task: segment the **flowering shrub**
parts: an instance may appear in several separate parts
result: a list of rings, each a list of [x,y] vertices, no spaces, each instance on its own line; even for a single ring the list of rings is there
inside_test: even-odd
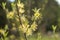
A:
[[[31,18],[31,21],[33,22],[29,22],[28,18],[25,18],[29,16],[26,16],[24,12],[25,12],[24,8],[24,4],[19,1],[21,0],[19,0],[15,3],[11,3],[12,11],[7,11],[9,10],[5,7],[6,3],[2,3],[4,11],[5,9],[6,11],[8,21],[10,18],[12,22],[11,21],[13,28],[12,26],[12,30],[17,30],[18,28],[18,30],[20,34],[20,35],[24,34],[25,34],[25,37],[31,35],[32,35],[33,31],[36,31],[38,24],[35,22],[38,20],[42,17],[41,13],[39,11],[41,10],[36,8],[34,9],[33,10],[34,14]],[[31,23],[31,24],[30,25],[30,23]],[[22,34],[21,34],[21,33],[22,33]]]

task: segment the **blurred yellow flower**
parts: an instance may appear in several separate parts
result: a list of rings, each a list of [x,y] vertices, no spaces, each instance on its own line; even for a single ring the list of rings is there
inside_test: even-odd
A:
[[[29,26],[30,25],[26,25],[22,24],[22,29],[25,34],[27,30]]]
[[[18,3],[17,6],[21,8],[24,8],[24,4],[22,3]]]
[[[19,28],[19,30],[23,32],[24,33],[25,33],[27,29],[26,29],[25,25],[20,25]]]
[[[19,26],[19,31],[20,29],[23,33],[27,33],[26,32],[29,27],[29,25],[28,25],[23,24]]]
[[[8,18],[13,18],[14,14],[14,12],[9,12],[7,15]]]
[[[27,36],[32,35],[32,31],[31,28],[29,28],[26,33]]]
[[[37,28],[37,26],[36,22],[33,22],[32,26],[31,24],[31,28],[34,32]]]
[[[26,11],[24,9],[20,8],[19,11],[20,13],[24,13]]]
[[[34,10],[33,8],[34,13],[34,17],[31,18],[33,19],[34,18],[36,20],[42,17],[41,13],[40,12],[40,7],[39,9],[35,8]]]
[[[23,15],[21,18],[22,21],[26,21],[26,19]]]
[[[37,12],[33,15],[37,18],[41,15],[39,14],[41,13]]]

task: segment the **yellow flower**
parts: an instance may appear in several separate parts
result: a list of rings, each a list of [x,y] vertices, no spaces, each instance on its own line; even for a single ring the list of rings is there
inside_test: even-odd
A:
[[[26,21],[26,19],[23,15],[21,18],[22,22],[25,21]]]
[[[42,16],[39,11],[40,11],[40,7],[39,9],[35,8],[34,10],[33,8],[34,13],[34,17],[31,18],[34,18],[35,20],[41,18]]]
[[[25,33],[27,29],[25,25],[23,24],[19,26],[19,30],[23,32],[24,33]]]
[[[40,16],[40,13],[37,12],[33,15],[37,18]]]
[[[24,8],[24,4],[22,3],[18,3],[17,6],[21,8]]]
[[[23,32],[23,33],[27,33],[26,32],[29,27],[28,23],[27,25],[23,24],[19,26],[19,30]]]
[[[14,12],[9,12],[7,15],[8,18],[12,18],[14,16]]]
[[[19,11],[20,13],[24,13],[26,11],[24,9],[20,8]]]
[[[27,36],[32,35],[32,31],[31,28],[29,28],[26,33]]]
[[[23,33],[26,33],[27,29],[28,29],[29,25],[22,24],[22,27]]]
[[[37,25],[34,21],[32,25],[31,24],[31,28],[34,32],[37,28]]]

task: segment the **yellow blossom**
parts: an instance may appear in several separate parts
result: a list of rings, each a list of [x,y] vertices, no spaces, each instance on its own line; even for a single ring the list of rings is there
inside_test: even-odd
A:
[[[24,24],[19,26],[19,30],[21,30],[24,34],[26,31],[27,30],[25,25]]]
[[[26,33],[27,36],[32,35],[32,31],[31,28],[29,28]]]
[[[22,21],[26,21],[26,19],[23,15],[21,18]]]
[[[33,8],[34,13],[34,17],[31,17],[35,19],[33,20],[36,20],[42,17],[42,16],[39,11],[40,11],[40,7],[39,9],[35,8],[34,10]]]
[[[12,18],[14,16],[14,12],[9,12],[7,15],[8,18]]]
[[[37,19],[40,15],[37,11],[34,15]]]
[[[26,11],[24,9],[20,8],[19,11],[20,13],[24,13]]]
[[[30,25],[24,25],[23,23],[22,27],[24,34],[26,32],[29,26]]]
[[[31,24],[31,28],[34,32],[37,28],[37,26],[36,22],[33,22],[32,26]]]
[[[17,6],[21,8],[24,8],[24,4],[22,3],[18,3]]]
[[[23,24],[19,26],[19,31],[20,29],[23,33],[27,33],[26,32],[29,27],[29,25],[28,25]]]

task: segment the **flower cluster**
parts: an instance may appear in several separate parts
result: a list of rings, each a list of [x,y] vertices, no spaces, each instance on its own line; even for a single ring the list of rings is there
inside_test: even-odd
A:
[[[38,25],[37,25],[36,21],[43,16],[40,14],[40,9],[35,9],[37,8],[33,9],[34,14],[33,15],[30,19],[32,21],[29,21],[28,16],[29,15],[24,14],[25,10],[24,9],[24,4],[19,1],[21,0],[19,0],[15,3],[11,3],[12,11],[7,11],[9,10],[6,11],[7,15],[7,18],[12,20],[10,21],[13,27],[12,26],[12,30],[16,30],[18,27],[19,32],[21,33],[22,31],[23,35],[25,32],[26,36],[32,35],[33,31],[36,31]],[[5,6],[5,5],[6,4],[2,5]],[[5,10],[5,7],[4,8]],[[17,26],[17,27],[16,28],[16,26]],[[3,31],[2,32],[3,34]]]
[[[42,16],[40,12],[39,13],[40,9],[35,8],[34,10],[33,8],[34,14],[32,18],[32,20],[36,20],[40,18],[42,18]]]
[[[18,1],[17,5],[19,9],[20,14],[21,13],[24,13],[25,12],[24,8],[24,4],[19,1]]]

